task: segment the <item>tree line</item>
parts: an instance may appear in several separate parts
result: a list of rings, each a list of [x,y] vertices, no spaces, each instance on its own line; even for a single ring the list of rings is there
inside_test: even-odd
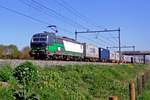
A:
[[[30,47],[28,46],[25,47],[21,50],[19,50],[17,46],[12,44],[10,45],[0,45],[0,59],[31,59],[30,54],[29,56]]]

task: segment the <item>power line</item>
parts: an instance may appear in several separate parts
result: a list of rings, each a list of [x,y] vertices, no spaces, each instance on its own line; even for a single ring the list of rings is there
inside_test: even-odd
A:
[[[80,20],[85,22],[89,25],[92,26],[91,23],[90,23],[78,13],[76,12],[72,9],[69,9],[73,7],[68,6],[70,7],[64,6],[67,4],[63,4],[66,2],[61,1],[60,3],[60,0],[52,0],[54,1],[59,5],[61,6],[69,12],[80,19]]]
[[[110,42],[107,41],[101,38],[89,36],[89,34],[88,37],[92,38],[98,40],[100,41],[98,42],[104,43],[108,46],[109,44],[111,46],[115,44],[116,46],[116,43]],[[87,37],[87,35],[85,36],[83,37]],[[81,37],[81,34],[80,35]]]
[[[78,17],[85,22],[96,27],[98,27],[96,24],[93,23],[89,23],[89,19],[85,15],[82,14],[70,5],[69,4],[63,0],[59,0],[60,2],[58,2],[58,0],[55,0],[55,2],[56,2],[68,11]],[[101,36],[101,38],[105,38],[107,41],[110,41],[111,43],[116,43],[114,41],[110,40],[110,39],[106,38],[105,37]],[[67,6],[64,5],[67,5]],[[61,2],[61,3],[60,3]],[[68,7],[67,6],[68,6]],[[113,36],[112,37],[113,37]],[[115,39],[116,39],[116,38]]]
[[[22,0],[23,1],[19,0],[17,0],[24,4],[32,8],[37,10],[37,11],[39,10],[29,4],[25,2]],[[66,32],[73,33],[61,27],[57,26],[58,28]],[[45,13],[43,14],[45,14],[49,16],[51,16],[49,14]]]
[[[31,7],[31,8],[32,6],[26,3],[25,4]],[[38,4],[40,7],[43,7],[43,6],[39,5],[39,2]],[[38,10],[35,7],[34,9]],[[30,0],[35,2],[34,0]],[[106,39],[108,41],[109,39]],[[50,16],[49,14],[48,16]],[[112,41],[110,41],[112,43]],[[45,14],[48,15],[45,13]],[[37,2],[36,2],[37,3]],[[44,7],[45,8],[45,7]],[[67,7],[66,7],[67,8]],[[106,42],[105,42],[106,43]],[[114,42],[113,43],[114,43]]]
[[[0,8],[2,8],[13,13],[17,14],[30,19],[45,25],[50,25],[48,23],[43,21],[30,16],[17,11],[4,6],[0,5]],[[58,28],[62,28],[61,29],[66,31],[70,33],[73,33],[69,31],[60,27]],[[88,39],[84,37],[82,37],[85,39]],[[89,37],[88,40],[90,40]],[[92,39],[91,41],[93,41]],[[95,41],[95,43],[96,43],[96,42]],[[101,43],[101,45],[102,45],[102,44]]]
[[[64,8],[71,13],[78,17],[85,22],[91,25],[92,24],[87,21],[87,19],[86,21],[87,17],[79,13],[78,11],[68,4],[66,4],[68,3],[63,0],[59,0],[59,1],[58,0],[54,0],[55,2]],[[109,40],[110,42],[115,44],[115,42],[107,38],[108,42]],[[99,39],[101,40],[105,43],[108,43],[104,41],[105,40]],[[65,4],[70,6],[69,7],[65,6]],[[101,36],[102,37],[106,39],[105,37]],[[98,26],[94,25],[92,26],[96,26],[96,27]],[[61,1],[61,3],[59,2],[60,1]],[[71,8],[71,9],[70,10],[70,8]],[[84,18],[83,19],[83,17],[84,17]]]
[[[28,3],[23,1],[23,0],[17,0],[25,5],[26,5],[36,10],[37,11],[43,12],[43,14],[47,15],[47,16],[49,16],[49,17],[53,17],[53,18],[58,19],[59,18],[60,19],[60,17],[56,16],[56,17],[54,17],[52,16],[53,14],[47,13],[47,12],[43,12],[44,10],[41,7],[41,6],[38,5],[32,5]],[[60,20],[63,21],[64,23],[67,23],[68,25],[70,25],[70,26],[75,26],[75,24],[69,22],[64,20]],[[27,1],[27,0],[26,0]],[[39,8],[40,8],[40,9]],[[42,10],[41,9],[42,9]],[[57,18],[56,18],[57,17]]]
[[[117,44],[115,43],[119,41],[113,41],[111,40],[107,37],[105,37],[101,35],[101,37],[106,39],[106,40],[111,42],[109,43]],[[99,38],[98,35],[97,38]]]
[[[99,43],[95,41],[90,38],[85,37],[81,36],[79,36],[87,40],[89,40],[94,43],[99,45],[106,46],[103,44]]]
[[[22,16],[26,17],[35,21],[41,23],[45,25],[49,25],[49,23],[43,21],[30,16],[17,11],[6,7],[0,5],[0,7],[7,10]],[[58,27],[61,29],[66,31],[68,30]],[[70,33],[72,33],[71,31]],[[88,40],[89,40],[89,39],[88,38]],[[92,39],[92,41],[93,41],[93,40]]]
[[[68,9],[65,5],[65,8],[69,11],[74,13],[74,15],[78,16],[78,17],[87,23],[91,24],[96,27],[97,27],[97,25],[93,23],[89,23],[89,18],[88,18],[84,15],[82,14],[74,8],[64,0],[59,0],[62,4],[69,6]],[[70,9],[72,10],[69,10]],[[56,1],[57,1],[57,0],[56,0]]]
[[[67,32],[71,33],[73,33],[69,31],[60,27],[59,28]],[[27,3],[22,1],[22,3],[23,3],[31,7],[33,7]],[[85,40],[85,37],[81,37],[84,38]],[[106,41],[105,43],[107,43]],[[87,39],[87,38],[86,37],[86,39]],[[88,39],[89,41],[89,38]],[[93,41],[93,40],[92,39],[92,41]],[[95,41],[95,43],[96,43],[96,42]],[[101,45],[102,45],[102,44],[101,43]]]
[[[94,43],[99,45],[105,46],[104,44],[98,43],[96,41],[93,40],[92,39],[84,36],[79,36],[82,37],[83,39],[89,40]],[[73,33],[70,31],[66,29],[63,29],[65,31],[69,33]],[[59,27],[60,28],[60,27]],[[62,28],[61,28],[62,29]]]
[[[6,10],[17,14],[25,17],[40,23],[45,25],[49,25],[49,23],[43,21],[30,16],[17,11],[6,7],[1,5],[0,4],[0,8],[2,8]]]
[[[56,15],[68,20],[73,23],[83,28],[84,29],[89,29],[84,26],[78,23],[67,17],[62,15],[62,14],[59,13],[52,9],[51,9],[44,5],[34,0],[31,0],[31,1],[40,6],[50,11],[51,12],[55,13]]]
[[[51,24],[48,23],[43,21],[30,16],[23,13],[17,11],[4,6],[0,5],[0,8],[2,8],[13,13],[20,15],[27,18],[35,21],[40,23],[44,25],[48,25],[47,26]],[[61,30],[68,31],[66,29],[59,27]],[[69,32],[70,32],[70,31],[69,30]],[[71,31],[71,33],[72,33],[72,32]]]

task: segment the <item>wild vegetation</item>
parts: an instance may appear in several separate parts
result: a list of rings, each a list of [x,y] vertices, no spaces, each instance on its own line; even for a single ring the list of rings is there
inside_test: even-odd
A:
[[[129,99],[129,95],[128,82],[131,80],[135,80],[137,76],[141,74],[147,69],[148,69],[148,65],[94,65],[76,65],[58,66],[43,68],[36,66],[29,62],[20,65],[14,69],[11,68],[11,66],[2,66],[0,70],[1,71],[0,76],[1,83],[0,92],[0,98],[3,100],[20,100],[15,98],[19,97],[24,98],[21,100],[107,100],[109,96],[116,95],[118,96],[120,100],[127,100]]]
[[[23,48],[22,50],[18,50],[17,46],[15,45],[0,45],[0,59],[31,59],[30,55],[29,54],[30,48],[28,46]]]
[[[141,100],[149,100],[150,98],[150,81],[148,81],[148,84],[146,85],[148,85],[146,90],[143,92],[141,96],[140,95]]]

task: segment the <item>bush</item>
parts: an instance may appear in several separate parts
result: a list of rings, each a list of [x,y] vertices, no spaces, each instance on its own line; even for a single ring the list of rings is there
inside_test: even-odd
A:
[[[34,65],[30,62],[27,62],[23,63],[18,66],[14,69],[14,74],[13,72],[14,77],[18,80],[20,84],[26,84],[27,85],[31,82],[35,82],[37,79],[37,69],[35,65]]]
[[[10,81],[10,79],[13,75],[13,71],[11,67],[7,65],[8,66],[2,66],[2,68],[0,68],[0,81],[7,82],[9,79]]]
[[[18,66],[14,69],[14,73],[13,74],[14,76],[23,87],[22,88],[18,90],[14,89],[15,90],[13,94],[13,95],[15,99],[16,100],[38,100],[37,96],[35,95],[37,94],[31,93],[29,92],[32,91],[32,83],[34,83],[37,79],[37,70],[36,66],[35,66],[30,62],[26,62],[24,63],[23,63]]]

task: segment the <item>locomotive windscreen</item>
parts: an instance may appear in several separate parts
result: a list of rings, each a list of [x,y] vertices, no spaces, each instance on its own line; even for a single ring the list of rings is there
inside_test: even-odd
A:
[[[47,38],[34,38],[33,36],[32,42],[46,42],[47,40]]]
[[[31,47],[33,48],[38,47],[46,47],[48,45],[45,43],[31,43]]]
[[[47,42],[48,38],[48,35],[44,34],[35,34],[34,36],[33,34],[32,41],[33,42]]]

